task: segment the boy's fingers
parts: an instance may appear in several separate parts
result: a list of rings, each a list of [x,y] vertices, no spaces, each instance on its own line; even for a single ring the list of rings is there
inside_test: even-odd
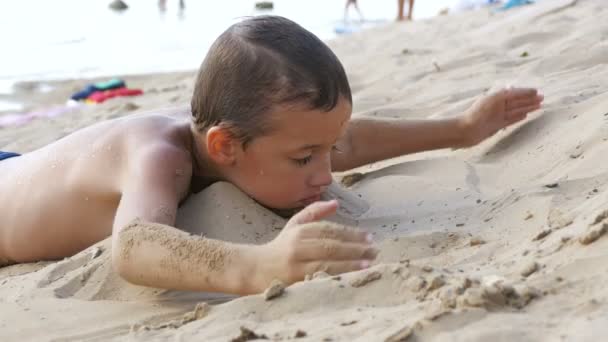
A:
[[[300,261],[329,260],[360,260],[362,259],[373,260],[377,257],[379,250],[367,244],[355,243],[346,243],[333,240],[303,240],[297,250],[295,257]]]
[[[372,239],[372,235],[358,229],[344,226],[339,226],[335,225],[331,226],[327,225],[311,225],[302,228],[301,237],[304,239],[328,239],[337,240],[345,242],[364,243],[371,243]]]
[[[357,260],[355,261],[336,261],[314,262],[309,262],[304,265],[304,273],[312,275],[317,272],[322,271],[332,275],[355,271],[364,269],[368,268],[372,263],[368,260]]]
[[[537,89],[533,88],[512,88],[508,90],[508,97],[511,99],[516,99],[535,98],[538,94],[538,93]]]
[[[537,104],[529,106],[520,108],[512,110],[507,112],[505,117],[506,121],[511,121],[511,119],[521,116],[536,110],[540,109],[540,104]]]
[[[292,217],[286,225],[286,227],[308,223],[317,221],[335,213],[338,207],[338,203],[335,199],[330,201],[321,201],[313,203],[309,205]]]
[[[542,101],[542,97],[532,97],[530,98],[519,99],[509,100],[507,103],[506,110],[508,111],[540,104]]]

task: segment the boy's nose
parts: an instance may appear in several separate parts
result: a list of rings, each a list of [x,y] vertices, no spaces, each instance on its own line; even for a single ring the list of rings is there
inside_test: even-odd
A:
[[[328,157],[326,162],[320,164],[315,172],[312,177],[309,185],[313,187],[326,187],[330,185],[333,179],[332,180],[331,167],[331,163]]]

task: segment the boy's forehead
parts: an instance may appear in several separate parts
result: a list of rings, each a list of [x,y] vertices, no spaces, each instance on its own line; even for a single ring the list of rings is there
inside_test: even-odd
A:
[[[351,106],[348,101],[342,100],[330,111],[325,111],[321,109],[310,109],[300,106],[279,106],[273,111],[271,120],[276,135],[287,135],[291,137],[303,137],[331,135],[341,135],[342,131],[345,127],[351,115]]]

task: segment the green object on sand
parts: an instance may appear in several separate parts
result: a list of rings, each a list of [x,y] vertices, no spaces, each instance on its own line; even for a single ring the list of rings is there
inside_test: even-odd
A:
[[[128,6],[124,1],[120,0],[114,0],[109,4],[109,8],[116,11],[120,11],[128,9]]]
[[[122,80],[117,78],[113,78],[113,79],[103,82],[94,83],[94,87],[98,90],[106,90],[118,88],[123,87],[125,87],[125,82]]]
[[[267,10],[275,8],[273,2],[269,1],[262,1],[260,2],[256,2],[255,7],[256,9],[261,10]]]

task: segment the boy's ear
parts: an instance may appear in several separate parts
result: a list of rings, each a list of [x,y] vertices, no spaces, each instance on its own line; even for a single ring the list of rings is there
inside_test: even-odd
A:
[[[213,126],[207,130],[206,137],[206,143],[208,154],[213,160],[215,162],[222,165],[230,165],[234,164],[236,157],[237,149],[239,142],[232,135],[227,128],[219,126]]]

